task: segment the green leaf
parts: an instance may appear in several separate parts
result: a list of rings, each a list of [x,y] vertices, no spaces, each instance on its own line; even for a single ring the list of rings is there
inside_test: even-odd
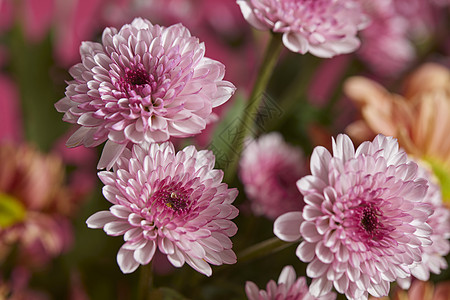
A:
[[[25,212],[26,214],[25,208],[22,203],[15,198],[11,196],[6,194],[0,193],[0,228],[6,228],[11,226],[21,221],[25,218]]]
[[[424,160],[430,164],[434,174],[438,179],[441,187],[443,200],[445,202],[450,202],[450,172],[447,168],[446,169],[444,164],[435,159],[429,158]]]

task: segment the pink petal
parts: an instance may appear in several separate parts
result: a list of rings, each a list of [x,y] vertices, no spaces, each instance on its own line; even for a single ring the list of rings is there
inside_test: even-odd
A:
[[[199,259],[188,256],[185,257],[186,263],[187,263],[193,268],[199,272],[209,277],[210,276],[212,275],[212,270],[209,264],[204,261],[203,259]]]
[[[315,244],[309,243],[305,241],[304,241],[300,243],[296,250],[296,254],[299,259],[304,262],[308,262],[312,261],[315,256]]]
[[[113,216],[110,211],[101,211],[94,214],[88,218],[86,222],[89,228],[100,228],[104,227],[106,223],[112,222],[117,220],[117,217]]]
[[[145,265],[149,263],[152,259],[155,253],[157,247],[155,241],[147,241],[146,245],[144,247],[140,248],[135,251],[133,256],[136,261],[140,264]]]
[[[252,8],[246,0],[238,0],[237,3],[240,7],[242,13],[244,17],[251,25],[257,29],[262,30],[267,30],[268,28],[265,24],[258,20],[254,14]]]
[[[303,221],[302,212],[289,212],[282,215],[275,220],[274,225],[274,234],[282,240],[290,242],[298,240],[301,237],[300,232],[300,226]]]
[[[314,278],[312,281],[309,289],[311,294],[316,297],[320,297],[326,294],[331,291],[332,286],[332,282],[327,280],[326,277],[320,277],[318,278]]]
[[[283,43],[289,50],[303,54],[307,52],[309,48],[309,44],[306,38],[299,34],[291,32],[286,32],[288,33],[284,33],[282,38],[283,42]]]
[[[109,140],[110,141],[107,141],[103,149],[101,157],[97,166],[97,169],[101,169],[105,168],[109,171],[113,166],[126,147],[126,144],[118,144],[113,142]]]
[[[254,283],[250,281],[247,281],[245,285],[245,291],[247,296],[249,300],[258,300],[260,299],[259,294],[259,290],[258,286]]]
[[[285,266],[280,274],[279,278],[278,279],[278,284],[284,284],[288,287],[292,285],[295,281],[297,278],[294,268],[291,266]]]
[[[119,266],[121,270],[124,274],[132,273],[133,272],[138,268],[139,264],[134,258],[133,255],[134,251],[125,249],[122,246],[119,251],[117,257],[117,261]]]

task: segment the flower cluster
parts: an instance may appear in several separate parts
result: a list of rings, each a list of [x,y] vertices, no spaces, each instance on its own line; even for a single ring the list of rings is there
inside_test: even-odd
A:
[[[264,96],[283,44],[291,51],[326,58],[353,52],[360,46],[359,31],[363,45],[359,54],[375,72],[398,74],[415,58],[416,52],[407,32],[427,23],[431,11],[423,0],[412,0],[411,9],[403,11],[408,0],[237,0],[234,4],[241,22],[272,33],[248,102],[236,101],[209,145],[228,165],[224,184],[224,171],[215,168],[215,156],[211,150],[199,150],[183,138],[198,137],[210,123],[219,119],[216,108],[227,102],[235,92],[235,85],[225,80],[225,64],[205,56],[205,45],[180,23],[164,27],[139,17],[118,29],[111,27],[104,29],[100,42],[83,42],[80,47],[81,61],[69,70],[71,76],[64,97],[55,104],[57,111],[64,113],[63,120],[78,126],[65,145],[94,147],[105,144],[97,166],[103,195],[111,204],[108,209],[95,212],[86,221],[88,228],[103,229],[108,236],[122,236],[124,241],[117,253],[117,263],[122,273],[131,273],[161,256],[177,268],[188,265],[201,274],[211,277],[213,265],[235,264],[238,259],[231,240],[239,228],[233,221],[239,214],[234,204],[239,190],[227,186],[240,180],[248,199],[243,199],[242,207],[251,207],[253,214],[268,218],[239,218],[239,224],[249,225],[239,246],[262,237],[254,228],[273,228],[273,233],[282,241],[299,243],[295,252],[311,281],[297,275],[293,267],[285,263],[277,282],[270,280],[263,291],[252,281],[246,281],[245,292],[250,300],[317,299],[335,299],[337,291],[350,299],[388,296],[391,282],[405,289],[415,286],[416,280],[429,281],[431,273],[438,274],[448,267],[445,257],[450,253],[450,212],[443,201],[450,198],[450,143],[447,137],[450,127],[450,71],[430,63],[406,81],[403,96],[391,94],[374,81],[359,77],[348,80],[344,88],[346,94],[359,105],[363,118],[347,127],[351,137],[341,134],[331,140],[330,150],[322,146],[315,147],[310,158],[310,176],[305,173],[305,159],[302,150],[286,143],[283,136],[310,150],[314,142],[304,140],[315,120],[330,125],[328,115],[335,102],[323,107],[295,107],[295,102],[308,88],[294,79],[288,88],[274,89],[282,98],[263,111]],[[65,197],[65,191],[49,187],[61,173],[43,164],[30,167],[30,172],[10,178],[0,171],[0,246],[23,235],[24,243],[40,244],[32,254],[44,248],[52,255],[63,251],[68,234],[61,233],[62,240],[51,241],[44,233],[57,227],[41,211],[67,214],[71,207],[66,201],[53,201]],[[199,7],[206,7],[190,22],[207,24],[209,33],[223,32],[229,46],[241,44],[244,35],[234,32],[236,12],[231,6],[203,0],[183,6],[184,0],[176,0],[153,13],[164,15],[192,13]],[[289,246],[273,237],[243,250],[238,258],[247,261]],[[324,67],[314,77],[319,89],[327,88],[324,98],[331,98],[341,69],[323,76]],[[139,285],[141,297],[176,293],[165,288],[147,291],[147,268]],[[7,168],[13,169],[20,158],[0,148],[0,156]],[[41,183],[29,187],[16,178],[38,177],[40,168],[49,176],[42,176]],[[263,125],[267,117],[273,117],[272,108],[286,113],[286,117]],[[314,57],[299,74],[304,77],[321,62]],[[341,66],[350,65],[353,55],[335,59]],[[0,294],[11,287],[0,275]],[[194,297],[211,291],[202,287],[193,292]],[[277,127],[288,132],[263,134]],[[40,237],[29,228],[44,228]],[[423,6],[425,18],[414,18]],[[163,12],[168,6],[176,8],[176,12]],[[324,140],[322,131],[312,141]],[[247,270],[232,277],[247,276]],[[0,263],[5,256],[0,247]],[[227,150],[215,145],[226,143]],[[185,272],[176,280],[182,283]]]
[[[113,205],[110,210],[96,213],[86,221],[90,228],[103,228],[108,235],[124,235],[125,243],[118,252],[117,260],[122,272],[127,273],[135,271],[140,264],[145,265],[151,261],[157,249],[166,255],[174,266],[181,267],[185,262],[201,273],[210,276],[212,272],[210,265],[233,264],[236,260],[229,237],[236,233],[238,227],[231,221],[239,212],[231,204],[237,196],[237,190],[231,189],[221,182],[223,175],[222,171],[214,170],[214,157],[211,151],[197,151],[192,145],[177,153],[170,142],[158,145],[172,137],[189,137],[201,132],[213,116],[212,109],[226,102],[234,92],[235,86],[224,79],[225,66],[219,62],[205,57],[205,47],[181,24],[165,27],[154,25],[147,20],[137,18],[131,24],[125,25],[119,30],[112,28],[105,29],[102,36],[102,43],[84,42],[80,48],[82,62],[71,68],[70,73],[75,80],[70,81],[66,91],[66,96],[55,105],[58,111],[64,112],[64,120],[81,126],[67,141],[68,146],[84,145],[91,148],[107,141],[97,168],[114,168],[114,172],[104,171],[98,174],[104,185],[103,194]]]

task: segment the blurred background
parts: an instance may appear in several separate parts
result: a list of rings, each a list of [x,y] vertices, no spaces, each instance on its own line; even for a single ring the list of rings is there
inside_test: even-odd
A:
[[[0,0],[0,299],[129,299],[135,297],[139,271],[126,275],[121,273],[116,262],[117,251],[122,243],[122,237],[109,237],[100,230],[89,230],[84,221],[96,211],[109,208],[109,204],[102,196],[96,168],[100,149],[66,148],[65,142],[75,128],[61,120],[63,116],[54,109],[54,103],[65,96],[66,81],[71,79],[67,69],[80,61],[79,48],[82,41],[99,41],[104,28],[110,26],[119,28],[139,16],[164,26],[182,22],[206,47],[206,56],[222,62],[226,67],[225,78],[238,88],[232,99],[216,111],[220,118],[199,136],[188,140],[177,141],[177,145],[196,144],[198,148],[211,148],[216,154],[229,151],[218,133],[223,132],[243,112],[269,33],[255,31],[246,23],[235,0]],[[450,13],[448,0],[381,0],[364,2],[371,24],[360,33],[361,47],[356,53],[325,59],[283,51],[268,88],[265,114],[260,119],[257,135],[272,131],[281,132],[286,142],[299,148],[304,156],[304,173],[308,172],[307,159],[315,145],[331,146],[331,136],[344,132],[348,133],[356,144],[380,133],[396,136],[408,153],[427,162],[440,181],[445,199],[450,199],[450,149],[439,147],[439,140],[447,139],[450,131]],[[163,255],[157,255],[154,263],[156,287],[167,287],[164,294],[171,299],[243,299],[245,280],[252,280],[262,288],[269,279],[276,279],[284,265],[291,264],[296,267],[297,275],[304,275],[305,266],[294,256],[295,245],[268,256],[231,266],[213,268],[213,277],[207,278],[186,266],[179,270],[172,267]],[[236,254],[256,243],[272,237],[273,217],[254,211],[238,177],[228,184],[239,188],[240,194],[236,202],[241,214],[236,220],[239,230],[233,241]],[[448,270],[431,277],[434,282],[450,280],[450,274]],[[438,100],[428,100],[430,91],[442,91]],[[438,118],[422,116],[426,109],[440,113]],[[224,161],[217,158],[217,167],[223,168]],[[367,81],[355,80],[354,76],[363,76]]]

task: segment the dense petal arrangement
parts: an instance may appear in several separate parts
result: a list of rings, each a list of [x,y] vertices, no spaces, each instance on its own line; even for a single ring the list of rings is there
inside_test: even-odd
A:
[[[332,300],[336,298],[336,293],[330,292],[321,297],[313,297],[309,292],[305,277],[301,277],[297,278],[294,268],[291,266],[285,266],[282,271],[278,279],[278,285],[271,279],[267,284],[267,290],[259,290],[256,284],[247,280],[245,288],[246,294],[249,300],[293,300],[297,299],[312,300],[318,299],[319,300]]]
[[[258,215],[265,215],[273,219],[286,212],[302,209],[301,195],[296,186],[296,181],[306,174],[304,158],[300,149],[291,146],[284,141],[282,135],[275,132],[261,136],[258,140],[252,140],[244,150],[241,157],[239,174],[243,184],[247,195],[251,201],[254,213]]]
[[[422,281],[428,281],[430,278],[430,272],[436,274],[440,274],[442,269],[447,269],[448,265],[445,257],[450,251],[450,210],[444,206],[442,199],[442,194],[439,186],[432,177],[432,175],[424,166],[419,165],[418,173],[420,177],[426,178],[428,180],[429,188],[425,196],[424,201],[432,206],[434,212],[429,218],[427,222],[433,230],[433,232],[430,237],[433,244],[423,247],[422,261],[411,268],[411,275]],[[411,278],[399,280],[400,286],[405,290],[409,288],[411,283]]]
[[[237,227],[231,220],[238,215],[238,210],[231,204],[237,196],[237,189],[228,189],[227,185],[221,182],[223,175],[223,171],[214,169],[214,155],[209,150],[198,151],[191,145],[176,154],[172,144],[167,142],[160,145],[156,143],[150,144],[134,145],[131,150],[126,149],[116,163],[112,171],[99,172],[99,177],[105,185],[103,191],[104,197],[114,205],[107,211],[100,211],[91,216],[87,221],[89,228],[103,228],[106,233],[113,236],[123,235],[125,242],[118,253],[117,262],[124,273],[134,272],[140,264],[145,265],[151,261],[157,248],[168,257],[169,261],[176,267],[181,267],[185,262],[199,272],[210,276],[212,272],[210,265],[232,264],[236,262],[236,256],[232,249],[232,243],[229,238],[236,233]]]
[[[107,141],[98,167],[109,169],[128,143],[138,144],[144,142],[165,142],[171,137],[188,137],[199,133],[205,128],[213,108],[225,103],[235,91],[234,84],[223,80],[225,68],[220,62],[204,57],[205,47],[181,24],[165,27],[153,25],[147,20],[137,18],[130,24],[125,25],[119,30],[107,27],[102,34],[102,43],[85,42],[80,46],[81,62],[71,68],[70,73],[74,80],[70,81],[66,91],[66,96],[54,105],[59,112],[64,112],[64,120],[81,126],[68,140],[67,145],[73,147],[82,144],[89,148]]]
[[[313,279],[310,288],[311,295],[320,296],[327,292],[334,286],[336,290],[351,299],[367,298],[369,293],[376,297],[387,296],[390,282],[411,276],[411,268],[422,261],[423,248],[431,244],[430,236],[433,231],[427,221],[433,211],[431,205],[422,202],[428,187],[427,180],[419,177],[417,164],[409,160],[405,152],[400,150],[395,139],[379,135],[371,142],[364,142],[356,150],[348,136],[340,135],[333,142],[333,156],[324,147],[316,147],[311,158],[311,175],[303,177],[297,183],[306,204],[302,212],[292,212],[282,215],[275,221],[274,232],[282,240],[293,241],[302,237],[303,240],[298,247],[296,253],[300,260],[308,263],[307,275]]]
[[[397,75],[409,66],[416,56],[414,46],[410,36],[411,26],[413,18],[408,18],[398,12],[395,6],[395,0],[382,0],[378,1],[365,1],[364,11],[369,15],[371,20],[370,25],[361,32],[361,36],[362,44],[360,49],[358,49],[358,54],[371,69],[378,74],[384,77]]]
[[[326,0],[238,0],[244,18],[254,27],[261,30],[270,30],[283,34],[283,43],[289,50],[304,54],[308,52],[316,56],[328,58],[340,54],[353,52],[359,47],[360,41],[356,36],[358,31],[364,28],[367,23],[366,17],[363,13],[359,1],[351,0],[330,1]]]

